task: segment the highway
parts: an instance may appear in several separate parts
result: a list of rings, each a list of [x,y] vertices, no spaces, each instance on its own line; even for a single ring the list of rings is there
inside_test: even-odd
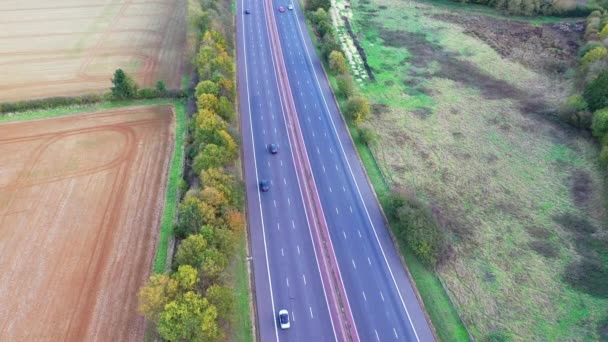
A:
[[[300,123],[318,191],[329,228],[350,305],[361,341],[433,341],[433,335],[419,303],[389,235],[378,204],[369,185],[336,104],[307,30],[299,4],[294,2],[295,10],[283,13],[275,12],[276,19],[289,79]],[[288,5],[287,0],[273,0],[275,8]]]
[[[254,272],[255,296],[258,335],[261,341],[334,341],[338,340],[330,312],[312,235],[303,196],[296,173],[296,165],[288,137],[282,102],[273,63],[262,1],[240,0],[237,5],[240,13],[237,17],[237,51],[240,107],[243,143],[243,157],[247,194],[249,230],[252,249],[251,260]],[[277,323],[277,316],[280,309],[289,309],[292,329],[280,330]],[[272,184],[269,192],[260,192],[258,185],[261,180],[269,180]],[[267,147],[271,143],[279,144],[280,152],[275,155],[270,154]],[[250,8],[252,15],[243,16],[244,8]]]

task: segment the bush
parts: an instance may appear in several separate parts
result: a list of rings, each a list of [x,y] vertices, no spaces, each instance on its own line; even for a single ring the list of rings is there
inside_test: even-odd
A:
[[[608,166],[608,147],[607,145],[603,145],[600,153],[599,160],[602,166]]]
[[[395,230],[397,238],[409,247],[424,265],[430,268],[435,268],[444,249],[445,241],[444,231],[440,228],[431,211],[425,204],[413,197],[403,197],[397,194],[392,194],[389,200],[389,208],[388,212]]]
[[[567,122],[578,128],[587,129],[591,128],[591,112],[588,111],[588,106],[584,98],[580,95],[576,94],[569,97],[566,101],[562,106],[559,111],[560,116]]]
[[[0,114],[18,112],[32,110],[48,109],[51,108],[68,106],[73,105],[88,105],[100,102],[104,100],[103,95],[93,94],[91,95],[87,95],[76,97],[54,97],[42,99],[23,101],[18,102],[0,103]]]
[[[166,86],[165,82],[161,80],[160,80],[156,82],[155,90],[159,93],[165,93],[167,89]]]
[[[599,38],[602,39],[608,38],[608,24],[604,24],[603,27],[603,28],[598,34]],[[602,25],[602,23],[599,24]]]
[[[346,104],[345,109],[345,114],[349,117],[358,125],[362,124],[366,120],[370,113],[370,107],[367,99],[362,97],[357,96],[349,98]]]
[[[580,261],[575,261],[568,265],[564,275],[565,279],[573,288],[593,296],[601,298],[608,298],[608,276],[608,271],[600,260],[592,258],[584,258]]]
[[[339,75],[336,79],[338,90],[338,95],[346,98],[351,97],[354,93],[355,86],[353,78],[349,74],[345,74],[343,75]]]
[[[359,127],[358,130],[358,134],[361,141],[363,143],[369,146],[373,146],[377,141],[377,136],[375,132],[369,127]]]
[[[594,112],[593,117],[592,124],[591,126],[593,135],[597,137],[601,137],[605,136],[608,132],[608,108],[605,108]]]
[[[606,71],[601,72],[597,77],[586,86],[583,93],[583,97],[587,103],[590,110],[595,111],[602,108],[608,107],[608,70],[604,70]]]
[[[199,82],[195,89],[195,95],[197,98],[203,94],[211,94],[217,96],[218,94],[218,85],[212,81],[210,80],[204,80],[206,81]]]
[[[305,9],[308,11],[315,11],[320,8],[325,9],[323,10],[328,11],[331,6],[331,4],[330,0],[307,0],[305,3]]]
[[[133,98],[137,96],[137,91],[138,87],[134,80],[121,69],[117,69],[114,74],[112,81],[114,85],[111,89],[112,94],[114,98],[119,99],[129,99]]]
[[[347,72],[348,70],[347,68],[346,59],[344,55],[341,51],[337,51],[335,50],[330,53],[329,58],[329,64],[330,70],[337,74],[343,74]]]
[[[588,42],[580,48],[578,53],[578,57],[581,58],[588,52],[598,47],[602,47],[604,46],[600,43],[595,41],[592,41]]]
[[[587,67],[591,64],[596,62],[604,58],[608,55],[608,51],[606,48],[602,47],[596,47],[586,53],[581,60],[581,64],[583,68]]]
[[[135,96],[139,99],[148,99],[155,98],[159,96],[159,94],[156,89],[148,88],[142,88],[137,91],[137,96]]]

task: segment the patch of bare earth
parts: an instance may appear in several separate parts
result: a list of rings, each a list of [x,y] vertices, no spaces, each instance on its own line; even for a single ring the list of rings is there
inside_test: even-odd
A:
[[[167,175],[174,144],[174,113],[169,105],[111,110],[79,115],[4,124],[0,125],[0,266],[0,341],[142,341],[144,337],[144,318],[137,313],[137,292],[149,275],[155,253],[166,188]]]
[[[133,76],[142,87],[154,86],[157,80],[164,80],[169,88],[179,88],[185,60],[184,53],[186,46],[186,1],[178,0],[145,1],[122,0],[60,0],[49,2],[33,0],[0,2],[0,93],[0,102],[57,96],[74,95],[104,91],[111,87],[110,79],[117,68],[121,68]]]

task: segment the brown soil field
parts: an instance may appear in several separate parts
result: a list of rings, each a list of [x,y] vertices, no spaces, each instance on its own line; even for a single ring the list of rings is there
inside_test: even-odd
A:
[[[167,176],[174,147],[175,124],[172,106],[155,106],[151,107],[134,107],[47,119],[0,124],[0,262],[0,341],[131,341],[144,339],[145,319],[137,313],[137,292],[150,274],[155,254],[166,189]]]
[[[116,68],[121,68],[133,76],[140,86],[151,87],[159,80],[164,80],[168,88],[176,88],[180,86],[185,61],[184,54],[186,42],[186,16],[187,2],[182,0],[55,0],[52,4],[35,0],[0,1],[0,76],[0,102],[56,96],[77,95],[110,89],[112,75]]]

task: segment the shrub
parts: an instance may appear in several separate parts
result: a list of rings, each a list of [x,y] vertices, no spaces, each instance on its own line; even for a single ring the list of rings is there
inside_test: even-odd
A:
[[[165,82],[161,80],[160,80],[156,82],[155,90],[159,93],[165,93],[167,89],[166,86]]]
[[[593,113],[593,118],[591,127],[593,135],[597,137],[601,137],[605,136],[608,132],[608,107],[597,111]]]
[[[608,166],[608,147],[607,145],[603,145],[599,156],[599,160],[602,166]]]
[[[331,70],[337,74],[343,74],[347,72],[348,71],[346,61],[346,59],[344,55],[341,51],[337,51],[335,50],[330,53],[329,58],[329,64],[330,70]]]
[[[367,99],[362,97],[357,96],[349,98],[346,104],[345,109],[345,114],[349,117],[358,125],[362,124],[366,120],[370,113],[370,107]]]
[[[445,241],[444,233],[438,224],[429,208],[414,197],[399,197],[400,195],[393,194],[389,200],[389,212],[398,239],[409,247],[424,265],[430,268],[434,268],[437,264],[444,247]]]
[[[608,298],[608,276],[608,271],[601,261],[601,260],[586,257],[579,261],[575,261],[568,265],[564,275],[565,279],[573,288],[593,296],[601,298]]]
[[[602,27],[604,28],[598,33],[599,38],[603,39],[608,38],[608,24],[606,24]]]
[[[600,43],[595,41],[592,41],[588,42],[580,48],[578,54],[579,58],[581,58],[588,52],[598,47],[602,47],[604,46]]]
[[[222,95],[219,99],[218,104],[218,115],[228,122],[231,122],[234,118],[234,110],[233,105],[227,97],[223,96]]]
[[[217,97],[218,91],[218,85],[214,82],[210,80],[204,80],[206,81],[199,82],[196,87],[195,90],[195,95],[197,98],[203,94],[209,94],[216,95]]]
[[[354,93],[355,86],[353,78],[350,75],[346,74],[342,74],[344,75],[339,75],[336,79],[338,90],[338,95],[342,96],[346,98],[351,97]]]
[[[597,77],[586,86],[583,93],[583,97],[587,103],[590,110],[593,111],[606,107],[608,107],[608,70],[604,70],[606,71],[601,72]]]
[[[193,234],[184,239],[179,246],[176,253],[175,258],[175,266],[187,265],[191,265],[195,268],[199,268],[202,264],[204,260],[204,251],[208,249],[208,244],[204,237],[197,234]]]
[[[359,137],[362,143],[363,143],[369,146],[373,146],[377,141],[377,136],[375,132],[369,127],[359,127],[358,130]]]
[[[148,99],[155,98],[159,96],[159,94],[156,89],[148,88],[142,88],[137,91],[137,96],[135,96],[139,99]]]
[[[197,232],[200,227],[205,223],[201,206],[202,202],[196,197],[186,197],[180,204],[178,208],[178,216],[179,220],[174,229],[176,237],[183,238],[189,235]]]
[[[604,58],[608,55],[608,51],[606,48],[602,47],[596,47],[586,53],[581,60],[581,64],[583,68],[587,67],[591,64],[596,62]]]
[[[33,100],[14,102],[0,103],[0,114],[10,113],[31,110],[36,110],[75,105],[87,105],[97,103],[103,101],[104,97],[98,94],[93,94],[91,95],[86,95],[75,97],[55,97]]]
[[[137,85],[134,80],[121,69],[117,69],[114,74],[112,81],[114,85],[111,89],[112,94],[114,98],[119,99],[128,99],[136,97],[137,93]]]
[[[325,9],[323,10],[328,11],[331,6],[330,0],[309,0],[305,2],[305,9],[308,11],[315,11],[320,8]]]
[[[216,113],[218,112],[219,102],[218,98],[214,95],[204,93],[197,97],[197,107],[199,111],[205,109],[213,112]]]

